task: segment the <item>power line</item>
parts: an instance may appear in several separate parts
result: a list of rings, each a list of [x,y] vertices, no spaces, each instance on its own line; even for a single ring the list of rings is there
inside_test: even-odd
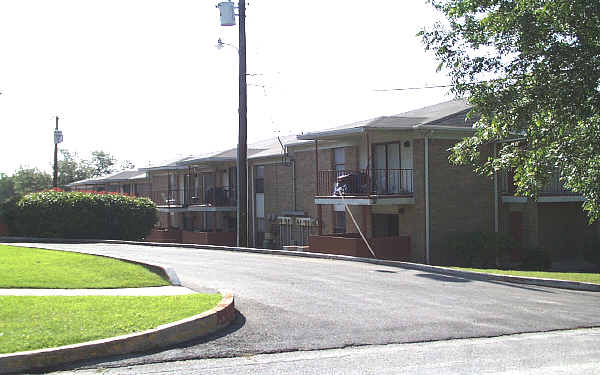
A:
[[[434,85],[436,86],[432,86],[412,87],[401,88],[383,89],[374,89],[373,91],[383,92],[392,91],[397,91],[418,90],[423,89],[444,88],[451,87],[454,85]]]

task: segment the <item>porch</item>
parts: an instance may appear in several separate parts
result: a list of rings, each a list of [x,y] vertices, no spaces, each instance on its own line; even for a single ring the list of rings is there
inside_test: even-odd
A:
[[[317,187],[317,193],[315,197],[315,205],[347,203],[351,205],[403,204],[414,204],[413,175],[413,169],[373,169],[347,170],[322,170],[318,172]]]
[[[236,207],[237,201],[235,189],[231,187],[209,187],[211,188],[197,190],[184,188],[180,189],[154,190],[147,196],[156,204],[159,209],[164,208],[171,209],[193,207]],[[197,211],[203,211],[199,209]]]
[[[568,202],[579,202],[583,201],[583,197],[578,193],[576,193],[566,188],[560,178],[560,171],[555,171],[550,177],[548,181],[543,185],[539,192],[537,199],[537,203]],[[514,181],[514,173],[510,172],[505,172],[500,174],[500,185],[499,189],[502,196],[502,203],[525,203],[528,201],[526,197],[515,196],[516,188]]]

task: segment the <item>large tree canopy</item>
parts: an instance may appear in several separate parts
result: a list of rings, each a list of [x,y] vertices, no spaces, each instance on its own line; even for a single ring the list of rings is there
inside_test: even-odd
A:
[[[499,170],[514,170],[517,193],[533,198],[555,170],[560,172],[561,180],[568,189],[582,194],[586,199],[584,206],[592,222],[600,218],[600,0],[431,0],[432,5],[444,14],[445,20],[425,29],[421,33],[426,49],[433,50],[440,62],[439,68],[447,70],[452,78],[453,90],[457,95],[468,97],[478,118],[475,134],[457,144],[452,150],[451,161],[459,164],[472,163],[478,173],[491,174]],[[478,152],[482,145],[499,142],[497,155],[481,160]]]

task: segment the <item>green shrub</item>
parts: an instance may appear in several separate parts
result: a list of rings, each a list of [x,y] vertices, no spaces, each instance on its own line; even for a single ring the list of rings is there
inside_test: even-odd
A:
[[[545,250],[540,248],[535,248],[531,249],[524,249],[522,259],[521,269],[528,270],[540,271],[547,270],[551,267],[552,263],[551,257],[549,253]]]
[[[600,266],[600,239],[596,237],[587,239],[586,238],[586,242],[584,246],[582,254],[585,260],[596,265]]]
[[[465,267],[491,267],[504,266],[510,249],[514,248],[514,241],[507,235],[499,233],[489,232],[456,232],[449,235],[447,239],[448,255],[447,264]]]
[[[16,216],[18,211],[17,204],[21,198],[21,196],[14,196],[0,203],[0,222],[3,222],[7,227],[10,234],[16,234],[17,231],[16,226]]]
[[[81,192],[65,192],[55,190],[26,194],[16,205],[14,220],[15,234],[38,237],[83,238],[138,240],[142,238],[150,232],[157,219],[157,212],[155,204],[147,198],[139,198],[113,193]]]

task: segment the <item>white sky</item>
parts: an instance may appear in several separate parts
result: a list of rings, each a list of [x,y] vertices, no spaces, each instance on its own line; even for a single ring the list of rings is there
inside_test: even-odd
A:
[[[86,157],[94,150],[105,150],[121,160],[130,159],[140,168],[154,161],[236,147],[238,126],[237,53],[233,48],[215,49],[217,39],[237,45],[237,27],[221,27],[215,0],[0,0],[0,128],[2,136],[0,151],[0,172],[12,174],[20,165],[52,170],[54,116],[59,115],[65,141],[60,146]],[[447,89],[381,92],[374,91],[380,89],[446,84],[449,80],[441,73],[435,73],[436,63],[431,53],[426,53],[416,33],[433,22],[434,14],[425,0],[335,1],[312,0],[298,1],[255,0],[247,4],[247,73],[259,75],[248,77],[248,142],[272,137],[325,128],[383,115],[394,114],[447,100]]]

